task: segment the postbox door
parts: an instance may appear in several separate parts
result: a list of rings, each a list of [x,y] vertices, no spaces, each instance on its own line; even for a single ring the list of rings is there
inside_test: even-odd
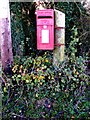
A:
[[[52,26],[49,25],[41,25],[41,26],[38,26],[38,28],[37,29],[38,31],[37,32],[38,43],[37,43],[37,47],[38,49],[42,49],[43,50],[43,49],[46,49],[47,50],[47,49],[53,49],[53,44],[55,44],[53,43],[53,39],[54,39],[53,36],[54,33],[53,33]],[[52,33],[53,33],[53,34]]]

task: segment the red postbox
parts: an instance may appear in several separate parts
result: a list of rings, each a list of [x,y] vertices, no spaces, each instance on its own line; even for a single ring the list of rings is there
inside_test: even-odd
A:
[[[37,10],[36,13],[37,29],[37,49],[40,50],[53,50],[54,48],[54,10],[52,9],[46,9],[42,10]]]

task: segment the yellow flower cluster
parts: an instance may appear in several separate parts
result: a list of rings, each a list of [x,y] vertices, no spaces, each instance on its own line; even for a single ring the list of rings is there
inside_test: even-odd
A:
[[[45,79],[45,76],[42,76],[42,75],[38,77],[39,82],[40,80]]]
[[[15,65],[12,69],[13,73],[15,73],[17,71],[18,67],[18,65]]]
[[[48,59],[45,59],[45,62],[49,62]]]

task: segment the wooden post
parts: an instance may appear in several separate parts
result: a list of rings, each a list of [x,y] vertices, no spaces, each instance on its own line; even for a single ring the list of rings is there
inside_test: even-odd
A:
[[[53,64],[57,66],[58,66],[60,62],[64,61],[64,55],[65,41],[65,14],[60,11],[59,11],[55,9],[54,12],[55,10],[55,48],[53,54]]]
[[[1,53],[1,61],[2,65],[5,70],[7,69],[8,65],[10,66],[12,64],[13,60],[12,45],[11,34],[10,19],[10,15],[9,4],[9,0],[2,0],[0,3],[0,39],[1,47],[0,45]]]

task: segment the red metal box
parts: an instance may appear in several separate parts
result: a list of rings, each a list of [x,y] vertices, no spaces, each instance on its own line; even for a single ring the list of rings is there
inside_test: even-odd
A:
[[[40,50],[53,50],[54,48],[54,10],[52,9],[46,9],[42,10],[37,10],[36,13],[37,29],[37,49]]]

